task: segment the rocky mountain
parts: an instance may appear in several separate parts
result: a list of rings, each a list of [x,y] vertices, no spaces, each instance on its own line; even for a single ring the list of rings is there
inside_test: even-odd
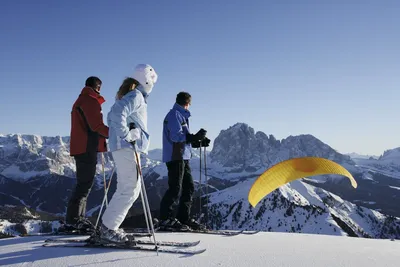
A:
[[[310,212],[320,212],[325,220],[316,219],[316,225],[320,225],[328,233],[351,233],[348,228],[357,234],[375,237],[379,235],[364,225],[387,225],[397,227],[397,218],[400,214],[400,208],[393,204],[400,192],[399,180],[388,174],[382,174],[387,168],[377,172],[371,164],[363,165],[348,155],[342,155],[326,144],[311,135],[290,136],[282,140],[277,140],[274,136],[259,132],[244,123],[238,123],[220,133],[214,141],[213,149],[200,159],[198,149],[194,149],[191,166],[197,189],[193,206],[194,215],[200,214],[199,197],[211,192],[209,215],[209,221],[216,228],[240,228],[288,231],[293,228],[286,228],[281,225],[288,220],[281,213],[291,205],[299,212],[292,220],[301,218],[300,213],[305,213],[295,228],[299,231],[312,231],[322,233],[317,226],[310,228]],[[0,135],[0,205],[22,205],[37,211],[49,213],[62,218],[65,212],[67,201],[75,183],[75,167],[73,159],[69,155],[69,137],[44,137],[29,135]],[[250,183],[269,167],[283,160],[301,156],[316,156],[330,159],[346,167],[356,177],[359,187],[355,191],[349,184],[348,179],[328,175],[304,179],[300,182],[293,182],[271,193],[259,207],[250,211],[245,193]],[[159,202],[167,187],[167,171],[165,165],[161,163],[161,149],[150,151],[148,156],[142,156],[142,164],[149,201],[155,217],[158,216]],[[104,177],[108,180],[114,166],[110,153],[105,153],[104,174],[100,155],[96,175],[96,182],[88,201],[88,216],[97,216],[104,193]],[[123,224],[127,226],[135,225],[143,227],[142,207],[139,199],[131,210],[129,217]],[[391,163],[396,153],[385,152],[377,161],[382,162],[389,157]],[[344,220],[347,215],[358,214],[359,209],[367,212],[355,220]],[[328,206],[330,197],[340,202],[340,208]],[[108,198],[112,196],[115,189],[115,175],[114,173]],[[375,217],[376,223],[370,222],[369,215]],[[232,211],[237,210],[240,205],[240,210],[233,215]],[[384,165],[392,168],[392,163]],[[288,190],[296,184],[296,189]],[[206,214],[203,206],[201,213]],[[306,192],[298,188],[307,188]],[[277,212],[277,206],[283,211]],[[9,219],[3,215],[0,219]],[[386,232],[381,236],[390,236]],[[202,197],[202,205],[206,202]],[[225,197],[218,199],[217,195]],[[346,206],[351,208],[341,210]],[[256,218],[263,218],[259,222]]]
[[[278,140],[272,135],[267,136],[264,132],[255,132],[253,128],[243,123],[238,123],[225,130],[222,130],[214,142],[214,147],[210,154],[212,166],[212,175],[223,177],[230,179],[246,176],[258,176],[268,168],[282,161],[290,158],[306,156],[313,156],[326,158],[335,161],[350,170],[356,173],[355,163],[349,156],[340,154],[332,148],[318,139],[311,135],[290,136],[282,140]],[[318,177],[325,181],[330,176]]]
[[[75,165],[72,158],[69,155],[69,137],[44,137],[32,135],[21,135],[15,134],[13,135],[0,135],[0,174],[8,178],[21,182],[29,180],[30,178],[52,174],[74,177]]]

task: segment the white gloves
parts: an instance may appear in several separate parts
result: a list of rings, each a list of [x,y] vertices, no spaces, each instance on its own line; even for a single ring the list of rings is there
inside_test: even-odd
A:
[[[128,134],[125,138],[125,141],[130,142],[132,142],[140,138],[140,129],[138,128],[134,128],[136,129],[131,129]]]

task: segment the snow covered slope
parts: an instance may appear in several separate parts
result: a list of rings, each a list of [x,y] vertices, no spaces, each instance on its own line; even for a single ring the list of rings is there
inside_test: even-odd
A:
[[[347,155],[351,157],[353,159],[370,159],[370,158],[374,159],[378,159],[380,157],[373,155],[365,155],[359,154],[355,152],[351,152],[353,153],[348,153],[344,154]]]
[[[400,147],[394,149],[386,150],[379,158],[375,159],[370,158],[366,159],[360,158],[354,159],[358,167],[368,170],[372,172],[375,172],[392,177],[400,179]]]
[[[350,203],[327,191],[300,181],[295,181],[289,184],[284,185],[267,196],[254,208],[249,204],[247,198],[250,187],[254,181],[249,179],[222,191],[212,193],[209,200],[209,226],[218,229],[234,229],[257,230],[280,232],[293,232],[335,235],[345,235],[375,238],[395,238],[400,239],[400,218],[384,215],[376,211]],[[203,213],[207,212],[203,208]]]
[[[161,253],[157,256],[155,252],[143,252],[108,249],[78,248],[60,248],[42,247],[43,241],[46,237],[29,237],[5,239],[0,240],[0,266],[19,267],[25,266],[40,267],[68,266],[133,267],[164,266],[182,267],[227,266],[232,267],[259,266],[280,267],[284,266],[303,267],[317,266],[332,267],[375,267],[379,266],[392,267],[399,267],[399,260],[400,242],[396,241],[365,239],[347,237],[303,234],[285,233],[272,233],[264,232],[249,236],[243,235],[232,237],[226,237],[196,234],[176,233],[161,233],[156,236],[158,240],[190,241],[202,240],[197,247],[207,249],[207,251],[199,255],[189,257],[176,254],[169,254]]]

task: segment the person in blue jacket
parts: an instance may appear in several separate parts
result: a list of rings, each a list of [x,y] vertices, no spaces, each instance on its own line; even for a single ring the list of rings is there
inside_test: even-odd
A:
[[[165,117],[163,127],[163,162],[165,162],[168,170],[168,183],[169,187],[165,193],[161,201],[160,206],[159,226],[161,230],[168,231],[187,231],[193,229],[197,230],[204,227],[191,218],[190,214],[194,189],[194,184],[189,161],[191,158],[191,147],[209,146],[210,141],[206,136],[206,131],[202,128],[195,134],[190,133],[189,120],[190,115],[189,107],[191,104],[191,95],[186,92],[179,92],[176,97],[176,102],[173,107]],[[179,199],[179,204],[176,216],[173,215],[173,204]]]
[[[141,178],[138,174],[136,167],[137,162],[134,153],[133,146],[136,146],[136,151],[147,154],[150,141],[147,124],[147,99],[158,77],[154,69],[149,64],[140,64],[136,66],[133,76],[125,79],[120,87],[114,104],[108,114],[107,120],[109,128],[109,149],[112,153],[117,175],[117,187],[102,217],[102,223],[100,227],[100,238],[104,240],[116,243],[129,241],[124,230],[119,229],[129,210],[140,194],[141,186]]]

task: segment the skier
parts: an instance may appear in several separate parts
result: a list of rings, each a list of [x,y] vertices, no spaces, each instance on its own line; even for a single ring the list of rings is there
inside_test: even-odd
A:
[[[159,226],[160,230],[169,231],[184,231],[204,229],[205,227],[194,220],[190,215],[194,186],[189,160],[191,157],[191,149],[192,145],[197,147],[202,146],[208,146],[210,141],[206,136],[206,130],[201,129],[195,134],[190,134],[189,123],[190,112],[189,107],[191,104],[191,95],[186,92],[179,92],[176,97],[176,102],[173,107],[165,117],[163,127],[163,162],[165,162],[168,170],[168,183],[169,187],[162,198],[160,205],[160,219]],[[172,206],[178,199],[180,192],[179,205],[176,217],[172,215],[173,211]]]
[[[117,175],[117,188],[102,217],[102,225],[100,226],[99,237],[103,240],[115,243],[130,241],[122,229],[119,229],[129,210],[140,194],[141,186],[140,176],[138,175],[137,164],[141,163],[136,161],[133,146],[137,147],[137,151],[147,154],[150,140],[147,125],[147,98],[152,90],[158,78],[157,74],[151,66],[147,64],[140,64],[135,67],[133,76],[125,79],[120,87],[116,97],[116,100],[108,115],[107,121],[110,128],[109,147],[115,163]]]
[[[106,138],[108,138],[108,128],[103,122],[101,107],[105,100],[100,94],[102,82],[98,77],[92,76],[87,78],[85,85],[73,106],[71,113],[70,153],[74,157],[76,164],[76,175],[77,181],[75,189],[70,198],[67,208],[65,230],[78,230],[82,232],[94,230],[94,225],[85,217],[87,198],[93,185],[97,162],[97,153],[107,151]]]

